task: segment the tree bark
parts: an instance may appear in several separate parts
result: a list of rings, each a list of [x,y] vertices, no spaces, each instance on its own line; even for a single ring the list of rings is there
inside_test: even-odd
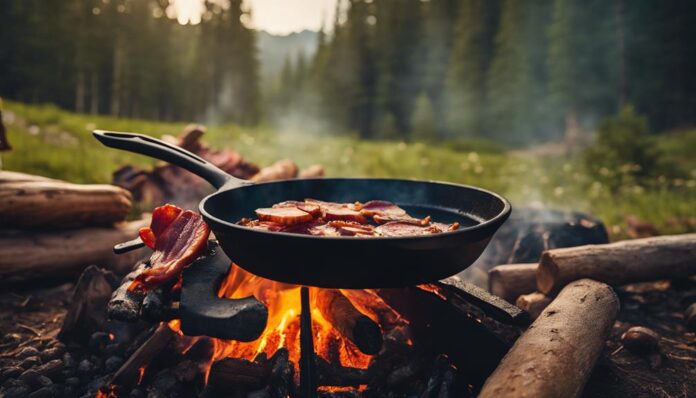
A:
[[[583,246],[550,250],[543,253],[537,273],[538,290],[546,294],[553,294],[570,282],[583,278],[591,278],[612,285],[621,285],[631,283],[664,279],[675,279],[687,277],[696,274],[696,234],[684,234],[623,241],[610,244]]]
[[[532,397],[538,398],[567,397],[579,397],[603,348],[619,309],[618,299],[613,291],[608,285],[588,279],[584,279],[572,283],[563,289],[556,299],[544,310],[540,316],[516,342],[497,368],[485,383],[479,395],[480,398]]]
[[[0,224],[5,228],[16,229],[45,228],[68,228],[109,225],[125,219],[132,207],[131,194],[122,188],[110,185],[87,185],[73,184],[56,180],[44,179],[27,176],[24,181],[18,180],[22,178],[17,172],[7,176],[5,172],[0,172]]]
[[[536,272],[538,265],[537,263],[525,263],[521,264],[515,264],[499,265],[489,270],[488,276],[489,292],[502,298],[513,304],[520,295],[530,293],[536,291]]]
[[[0,281],[4,284],[23,282],[35,279],[56,278],[66,278],[80,273],[83,269],[92,264],[120,273],[132,265],[146,252],[142,249],[120,255],[113,254],[113,245],[134,238],[140,228],[149,225],[149,220],[139,220],[118,225],[112,228],[87,228],[75,230],[40,233],[18,232],[4,232],[0,237]]]

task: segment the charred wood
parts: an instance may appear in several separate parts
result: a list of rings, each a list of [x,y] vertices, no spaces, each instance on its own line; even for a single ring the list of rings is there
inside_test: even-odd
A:
[[[379,352],[382,346],[383,340],[381,329],[374,321],[356,309],[350,301],[339,290],[333,289],[318,289],[317,292],[316,304],[323,317],[328,321],[332,323],[341,334],[356,345],[362,352],[369,355],[373,355]]]
[[[131,283],[147,266],[147,262],[141,262],[136,265],[134,270],[125,276],[120,287],[115,290],[108,304],[107,309],[109,317],[117,320],[129,322],[134,322],[140,320],[140,311],[145,295],[141,290],[129,290]]]
[[[162,322],[157,328],[153,334],[136,350],[113,376],[108,384],[119,390],[128,391],[138,384],[149,363],[152,361],[169,346],[178,334],[166,324]]]
[[[316,357],[318,380],[320,386],[351,387],[357,387],[366,384],[370,381],[370,375],[368,370],[343,366],[335,363],[330,363],[320,357]]]
[[[226,390],[242,388],[260,388],[267,382],[271,374],[271,367],[268,362],[262,363],[249,361],[245,359],[230,357],[214,362],[210,370],[209,381],[210,385],[216,390]]]
[[[77,282],[73,291],[68,311],[58,335],[61,340],[74,340],[86,342],[91,334],[104,328],[107,318],[105,307],[117,283],[116,276],[111,272],[92,265],[84,270]]]

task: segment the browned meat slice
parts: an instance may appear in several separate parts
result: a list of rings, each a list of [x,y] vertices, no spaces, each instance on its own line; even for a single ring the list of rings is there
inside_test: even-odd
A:
[[[310,214],[315,218],[321,216],[321,209],[318,204],[314,203],[309,203],[298,201],[286,201],[271,206],[274,208],[297,208]]]
[[[380,236],[411,236],[435,234],[445,232],[456,230],[460,226],[456,222],[452,224],[434,223],[426,226],[400,222],[389,222],[379,226],[375,230]]]
[[[359,223],[363,224],[367,222],[367,220],[360,212],[346,208],[328,208],[323,211],[323,217],[327,220],[333,220],[350,221]]]
[[[398,216],[392,216],[388,215],[384,216],[376,214],[372,217],[374,221],[379,224],[383,224],[389,222],[398,222],[410,224],[415,225],[425,226],[429,225],[431,220],[430,216],[426,216],[425,218],[421,219],[415,218],[408,215]]]
[[[277,232],[282,231],[285,227],[285,225],[277,222],[271,221],[252,220],[242,224],[240,221],[240,224],[249,227],[268,231]]]
[[[361,223],[366,223],[367,219],[359,212],[360,204],[356,203],[342,203],[326,202],[313,199],[305,199],[305,204],[319,206],[321,212],[321,216],[327,220],[336,220],[351,221]]]
[[[427,235],[434,233],[428,227],[401,222],[396,221],[383,224],[375,228],[375,231],[381,236],[410,236]]]
[[[313,216],[306,212],[295,207],[274,207],[272,208],[260,208],[255,211],[258,217],[262,221],[271,221],[287,225],[293,225],[307,222],[313,220]]]
[[[339,230],[322,219],[318,219],[311,222],[299,224],[291,226],[286,226],[282,228],[281,232],[318,236],[341,236],[342,234]]]
[[[340,235],[345,236],[375,236],[375,227],[369,224],[363,224],[354,222],[346,221],[333,221],[329,222],[329,225],[337,230]]]
[[[407,216],[406,211],[393,203],[387,201],[377,200],[371,200],[362,205],[361,212],[364,216],[368,217],[372,217],[376,215],[384,217],[400,217]]]

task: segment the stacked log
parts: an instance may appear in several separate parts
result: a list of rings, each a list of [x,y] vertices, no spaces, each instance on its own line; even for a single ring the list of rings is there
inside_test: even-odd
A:
[[[116,171],[113,176],[113,183],[130,191],[133,195],[136,201],[141,202],[147,208],[165,203],[171,203],[184,208],[195,209],[200,199],[213,191],[208,183],[195,175],[177,166],[161,163],[149,171],[138,169],[132,166],[126,166]],[[220,150],[211,148],[201,140],[206,130],[204,126],[198,125],[188,125],[178,137],[164,136],[163,140],[192,152],[205,159],[229,174],[242,179],[247,179],[258,182],[285,179],[300,178],[313,178],[323,176],[324,172],[322,167],[318,165],[311,166],[305,170],[301,170],[293,161],[286,159],[280,160],[269,166],[262,168],[253,163],[246,160],[236,151],[225,149]]]
[[[0,170],[0,279],[4,284],[22,282],[36,279],[65,278],[76,276],[89,265],[95,264],[120,273],[145,253],[140,250],[118,258],[112,251],[113,245],[136,237],[138,229],[148,224],[149,220],[125,221],[132,208],[132,198],[129,192],[121,188],[109,185],[80,185],[38,176]]]

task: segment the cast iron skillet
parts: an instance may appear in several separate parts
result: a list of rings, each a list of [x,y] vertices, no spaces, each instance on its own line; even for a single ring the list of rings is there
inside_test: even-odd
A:
[[[437,281],[462,271],[478,258],[495,232],[512,212],[509,202],[497,194],[476,187],[439,182],[392,179],[338,178],[301,179],[254,183],[233,177],[198,156],[178,147],[144,135],[96,130],[92,133],[104,145],[153,157],[180,166],[205,179],[219,190],[200,201],[199,211],[216,236],[225,254],[241,267],[254,274],[270,279],[293,284],[331,288],[359,288],[402,287]],[[461,227],[456,231],[426,236],[361,238],[312,236],[257,230],[235,224],[243,217],[255,217],[254,210],[288,200],[302,200],[307,198],[336,202],[366,201],[376,199],[391,201],[406,209],[413,217],[431,215],[433,220],[444,223],[459,222]]]

